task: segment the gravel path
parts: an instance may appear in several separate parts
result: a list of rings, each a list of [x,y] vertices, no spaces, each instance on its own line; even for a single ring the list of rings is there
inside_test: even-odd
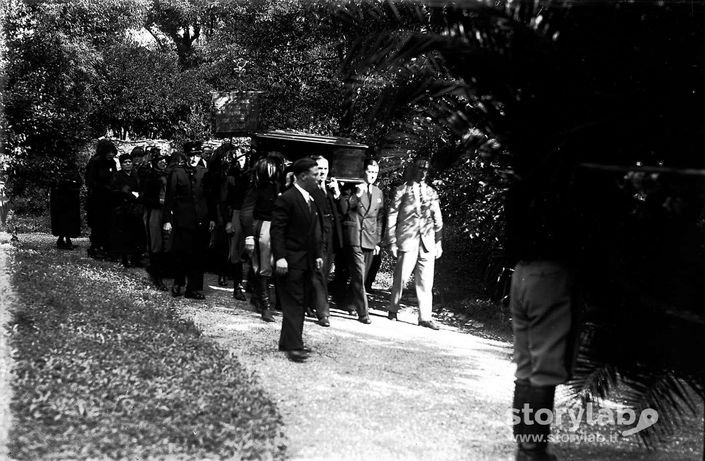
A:
[[[204,332],[232,351],[243,364],[258,375],[282,412],[289,441],[289,454],[294,459],[317,460],[342,459],[496,460],[513,459],[513,443],[506,413],[511,400],[513,366],[509,359],[510,345],[445,328],[436,332],[416,326],[414,312],[401,312],[399,322],[389,322],[385,312],[372,310],[372,325],[363,325],[344,313],[333,310],[330,328],[323,328],[308,319],[304,331],[305,344],[315,351],[310,360],[302,365],[290,362],[276,348],[281,323],[265,324],[246,304],[233,302],[229,291],[214,289],[212,281],[207,305],[177,301],[186,316],[191,317]]]
[[[10,279],[9,255],[10,245],[10,235],[5,232],[0,232],[0,459],[9,459],[9,454],[7,449],[8,435],[11,424],[10,404],[12,396],[12,389],[10,384],[12,363],[6,330],[6,326],[10,318],[10,309],[12,298]]]

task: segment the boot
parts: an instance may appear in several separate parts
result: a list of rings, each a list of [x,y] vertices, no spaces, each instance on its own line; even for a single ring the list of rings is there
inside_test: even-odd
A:
[[[234,286],[233,294],[233,298],[240,301],[246,301],[246,286],[247,282],[243,272],[243,262],[239,262],[234,264],[233,276]]]
[[[516,379],[515,384],[515,389],[513,403],[513,415],[516,422],[513,429],[514,436],[517,442],[516,461],[557,461],[556,456],[548,452],[548,442],[550,434],[550,424],[538,424],[534,417],[537,411],[544,409],[553,412],[554,402],[555,386],[533,386],[526,380]],[[527,404],[531,411],[525,414],[524,408]]]
[[[233,298],[240,301],[245,301],[247,300],[246,295],[246,291],[242,283],[237,283],[234,288],[233,293]]]
[[[260,276],[259,280],[260,282],[260,304],[262,315],[262,319],[267,322],[274,322],[273,312],[270,304],[269,291],[269,277]]]
[[[168,291],[168,289],[164,283],[162,277],[162,269],[161,271],[162,264],[161,259],[161,255],[156,253],[150,253],[149,261],[149,265],[147,271],[154,286],[158,291]]]

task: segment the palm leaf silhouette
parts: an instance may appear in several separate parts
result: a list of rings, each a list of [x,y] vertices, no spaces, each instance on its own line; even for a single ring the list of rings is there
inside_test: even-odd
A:
[[[694,394],[703,399],[704,290],[700,281],[705,272],[705,241],[697,226],[705,201],[705,187],[698,169],[705,165],[705,118],[692,116],[705,102],[705,30],[700,26],[705,18],[705,4],[676,2],[580,1],[530,1],[390,2],[348,6],[339,15],[348,31],[359,31],[343,68],[349,86],[344,106],[350,118],[365,111],[358,99],[377,101],[365,116],[369,124],[412,115],[455,135],[456,159],[466,155],[494,154],[498,169],[508,165],[516,176],[540,175],[547,195],[559,194],[559,184],[579,195],[576,205],[583,219],[584,233],[575,236],[582,246],[580,266],[586,322],[571,390],[582,402],[618,396],[635,409],[654,408],[662,415],[659,423],[638,434],[649,447],[682,423],[682,417],[695,411]],[[447,152],[433,162],[438,166],[451,166],[455,157]],[[640,167],[667,168],[671,173],[645,175]],[[403,123],[412,138],[423,123]]]

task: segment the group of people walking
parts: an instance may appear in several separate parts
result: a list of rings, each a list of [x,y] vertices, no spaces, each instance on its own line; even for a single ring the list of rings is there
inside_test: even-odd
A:
[[[272,152],[253,160],[246,150],[225,142],[205,159],[201,141],[185,142],[182,152],[167,157],[155,148],[118,156],[120,169],[116,169],[117,148],[110,140],[100,140],[86,170],[88,224],[91,228],[89,255],[96,258],[116,257],[126,266],[139,265],[142,254],[155,288],[166,291],[165,278],[172,277],[171,295],[203,300],[204,271],[208,268],[217,273],[221,287],[234,280],[233,298],[250,301],[265,322],[273,322],[276,309],[284,313],[279,347],[294,361],[306,360],[309,352],[301,340],[305,315],[316,316],[320,326],[330,327],[330,300],[365,324],[371,323],[368,300],[371,270],[386,245],[396,261],[388,319],[396,321],[402,292],[412,272],[415,276],[420,326],[438,330],[431,317],[434,260],[442,254],[441,238],[442,220],[437,192],[425,182],[429,161],[421,158],[410,166],[406,182],[395,189],[387,201],[377,182],[380,165],[372,158],[365,160],[363,181],[340,181],[329,177],[328,159],[315,155],[290,162],[280,153]],[[56,246],[65,247],[71,242],[60,238]]]
[[[328,159],[314,155],[289,162],[276,151],[252,160],[246,150],[225,142],[205,159],[202,142],[186,142],[182,152],[166,157],[156,148],[118,156],[120,170],[116,169],[116,147],[110,140],[100,140],[86,170],[88,224],[91,228],[89,255],[99,259],[119,254],[125,266],[135,263],[140,252],[147,254],[147,269],[156,288],[167,292],[163,278],[174,278],[171,295],[203,300],[204,271],[208,265],[218,274],[218,284],[225,286],[231,276],[234,281],[233,298],[250,301],[265,322],[275,322],[274,310],[283,311],[279,347],[294,362],[304,362],[312,351],[302,343],[305,315],[316,316],[320,326],[330,327],[330,300],[365,324],[371,324],[368,301],[370,273],[385,246],[396,261],[387,318],[397,321],[403,289],[413,273],[418,304],[418,326],[438,330],[432,318],[432,292],[435,262],[442,254],[442,219],[438,195],[426,181],[430,165],[426,158],[418,158],[408,167],[405,181],[386,196],[376,184],[380,167],[372,157],[365,160],[363,181],[340,181],[329,177]],[[518,262],[512,280],[511,297],[517,366],[513,408],[515,414],[524,408],[553,410],[554,387],[569,378],[574,331],[571,270],[565,260],[569,239],[562,213],[549,209],[537,211],[531,190],[518,183],[507,197],[507,252]],[[81,178],[74,170],[52,185],[52,225],[58,248],[73,249],[70,238],[79,235],[78,217],[54,213],[54,208],[78,203]],[[518,444],[517,459],[556,459],[547,449],[550,426],[521,420],[513,425]],[[7,201],[0,187],[3,208]]]

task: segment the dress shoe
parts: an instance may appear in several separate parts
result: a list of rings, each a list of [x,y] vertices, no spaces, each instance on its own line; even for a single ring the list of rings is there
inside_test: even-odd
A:
[[[182,287],[179,285],[173,285],[171,289],[171,293],[173,297],[178,297],[182,295]]]
[[[369,316],[363,316],[358,318],[358,321],[364,324],[371,324],[371,320],[370,320]]]
[[[287,358],[290,360],[294,362],[301,363],[305,361],[309,358],[309,353],[304,350],[289,350],[291,351],[287,351]]]
[[[306,317],[312,318],[316,317],[315,316],[313,309],[309,307],[307,307],[305,313]]]
[[[205,296],[199,291],[187,291],[184,295],[185,298],[200,300],[206,299],[205,298]]]
[[[267,308],[262,311],[261,318],[266,322],[275,322],[274,315],[273,317],[273,312],[271,309]]]
[[[397,321],[398,319],[397,312],[393,312],[389,311],[387,317],[390,321],[391,320]]]
[[[328,318],[326,317],[319,319],[318,324],[324,327],[330,327],[330,322]]]
[[[439,330],[440,328],[438,325],[431,320],[424,320],[418,322],[418,325],[422,327],[428,328],[434,330]]]

